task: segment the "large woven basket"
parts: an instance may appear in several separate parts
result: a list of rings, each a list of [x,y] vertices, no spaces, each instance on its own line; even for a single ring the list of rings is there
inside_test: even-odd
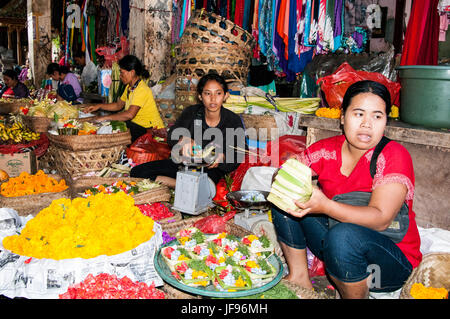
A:
[[[235,24],[231,21],[212,13],[201,10],[196,10],[192,14],[185,28],[179,44],[175,49],[176,67],[176,72],[177,80],[175,89],[176,103],[176,107],[182,108],[196,103],[196,86],[199,79],[204,75],[210,73],[215,73],[220,75],[227,80],[237,80],[246,85],[252,55],[252,51],[256,42],[253,36],[245,30]]]
[[[251,51],[256,43],[254,37],[248,32],[233,22],[213,13],[202,10],[195,10],[192,14],[183,32],[183,36],[181,38],[181,43],[207,44],[208,43],[227,44],[235,46],[237,48],[245,49]]]
[[[81,177],[70,181],[71,191],[72,198],[78,197],[87,189],[95,185],[104,184],[112,185],[111,184],[118,181],[132,182],[130,181],[138,182],[144,180],[143,178],[121,177]],[[131,196],[135,199],[135,204],[142,204],[158,202],[166,202],[170,200],[171,196],[170,190],[167,186],[161,185],[162,186],[143,192]]]
[[[34,216],[38,213],[44,208],[50,205],[52,201],[61,198],[70,198],[70,188],[68,187],[67,189],[61,192],[51,193],[45,193],[33,195],[20,196],[16,197],[7,197],[0,195],[0,207],[6,207],[10,208],[15,209],[20,216],[26,216],[30,214]],[[58,181],[62,179],[62,176],[49,174],[48,176],[54,178]]]
[[[425,287],[444,288],[448,291],[450,291],[450,253],[431,253],[423,256],[421,263],[412,272],[410,276],[402,288],[399,298],[402,299],[413,299],[410,293],[411,288],[414,283],[422,283]]]
[[[183,109],[184,108],[177,108],[176,105],[175,99],[155,99],[155,101],[162,119],[166,127],[175,122],[181,113]]]
[[[279,136],[277,124],[273,115],[255,114],[246,114],[242,113],[241,116],[246,132],[249,138],[253,140],[272,140],[278,138]],[[249,130],[250,128],[255,130]]]
[[[56,166],[55,168],[62,176],[66,177],[74,178],[85,175],[87,173],[101,170],[118,161],[122,153],[126,149],[126,145],[120,145],[83,151],[75,151],[51,145],[48,150],[50,154],[49,156],[53,161]]]
[[[101,134],[79,135],[59,135],[47,134],[50,141],[52,145],[65,149],[75,151],[85,151],[110,147],[119,146],[126,146],[131,144],[131,135],[129,130],[125,131],[127,132],[122,132],[110,134]]]
[[[20,112],[20,107],[21,107],[33,104],[31,99],[29,102],[0,102],[0,114],[8,114],[12,113],[13,114],[19,114]]]
[[[26,126],[36,132],[42,133],[46,133],[51,123],[51,119],[47,118],[47,117],[27,116],[22,116],[23,121]]]
[[[192,44],[181,44],[175,48],[176,60],[176,70],[177,76],[181,77],[192,76],[198,79],[209,73],[217,73],[227,80],[232,79],[237,79],[246,84],[250,65],[250,56],[246,51],[229,44]]]

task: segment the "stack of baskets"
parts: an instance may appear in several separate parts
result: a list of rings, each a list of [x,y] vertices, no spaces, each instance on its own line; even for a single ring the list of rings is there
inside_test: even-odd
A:
[[[177,77],[175,86],[176,104],[177,107],[183,107],[195,104],[197,100],[196,91],[196,87],[199,79],[204,75],[210,73],[216,73],[222,76],[228,81],[237,81],[246,85],[251,59],[253,48],[256,42],[252,35],[232,22],[222,17],[212,13],[201,10],[196,10],[192,14],[181,38],[180,44],[175,48],[176,60],[176,73]]]
[[[126,132],[110,134],[78,135],[56,135],[48,134],[50,142],[50,146],[48,150],[48,160],[54,163],[59,174],[69,179],[73,179],[90,172],[97,171],[109,166],[117,161],[120,157],[122,153],[131,142],[131,135],[128,129]]]

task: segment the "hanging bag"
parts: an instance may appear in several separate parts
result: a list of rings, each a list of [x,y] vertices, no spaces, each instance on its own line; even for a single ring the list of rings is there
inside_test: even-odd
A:
[[[398,243],[402,241],[408,230],[409,226],[409,209],[406,203],[403,204],[390,226],[386,230],[378,232],[391,239],[394,243]],[[348,192],[350,193],[340,194],[333,197],[332,200],[343,203],[355,206],[367,206],[371,197],[371,192]],[[383,136],[382,140],[377,145],[372,156],[370,164],[370,171],[372,178],[375,176],[376,170],[376,164],[378,156],[386,144],[391,140]],[[333,227],[340,222],[332,218],[328,218],[329,228]]]

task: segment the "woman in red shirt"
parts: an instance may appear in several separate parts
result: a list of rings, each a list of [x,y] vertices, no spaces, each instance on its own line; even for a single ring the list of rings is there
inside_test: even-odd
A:
[[[402,287],[411,272],[421,261],[420,239],[412,208],[415,182],[412,160],[407,150],[397,142],[391,141],[383,148],[376,162],[376,171],[373,178],[370,173],[370,164],[375,148],[383,136],[391,104],[389,92],[384,85],[371,81],[360,81],[349,87],[343,99],[341,122],[344,134],[318,141],[307,148],[301,159],[318,177],[319,188],[315,188],[309,201],[304,203],[296,202],[299,210],[284,212],[274,206],[272,210],[273,219],[279,241],[289,268],[288,279],[306,288],[312,288],[308,275],[306,252],[306,246],[319,258],[323,260],[328,273],[343,298],[366,298],[369,291],[385,292],[394,291]],[[403,206],[408,221],[406,234],[396,242],[380,232],[388,228]],[[369,193],[366,206],[341,202],[334,196],[344,194],[352,196],[356,192]],[[339,221],[336,225],[330,226],[330,219]]]

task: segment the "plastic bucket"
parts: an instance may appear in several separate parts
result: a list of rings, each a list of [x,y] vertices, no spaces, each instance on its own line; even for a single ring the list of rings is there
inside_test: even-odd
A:
[[[397,67],[401,84],[401,96],[400,119],[404,122],[411,124],[432,128],[439,128],[450,129],[450,66],[438,66],[416,65],[414,66],[403,66]]]

